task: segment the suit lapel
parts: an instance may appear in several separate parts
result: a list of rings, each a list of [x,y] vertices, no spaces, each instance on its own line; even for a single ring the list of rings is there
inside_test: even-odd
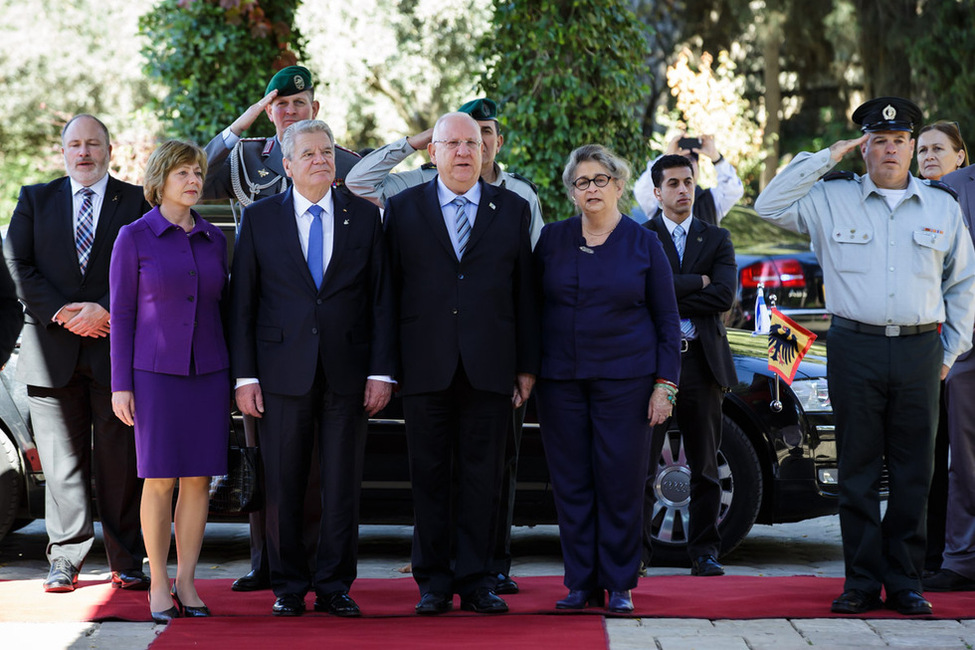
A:
[[[680,263],[677,251],[672,237],[668,231],[661,215],[658,213],[651,222],[660,239],[674,273],[680,272]]]
[[[685,241],[685,251],[681,268],[686,269],[693,268],[702,250],[705,225],[703,221],[696,218],[692,220],[692,226],[687,234]]]
[[[55,236],[60,237],[63,244],[64,258],[73,262],[73,268],[79,280],[82,276],[78,262],[74,225],[73,202],[70,178],[64,177],[63,182],[55,197],[55,222],[51,231]]]
[[[305,257],[302,251],[295,214],[293,188],[289,188],[281,195],[281,213],[280,228],[275,229],[283,238],[283,243],[288,256],[297,267],[302,278],[311,291],[317,293],[317,290]]]
[[[103,199],[87,268],[89,270],[95,266],[98,255],[105,247],[105,243],[111,232],[119,230],[113,227],[113,223],[117,217],[118,209],[122,198],[122,194],[119,181],[110,176],[106,188],[105,195]]]
[[[425,201],[425,209],[422,210],[423,216],[434,233],[435,237],[441,244],[452,258],[456,261],[456,254],[447,231],[442,209],[440,205],[438,193],[437,179],[435,178],[428,183],[424,189]]]
[[[346,196],[332,188],[333,216],[333,244],[331,256],[323,278],[322,287],[323,289],[341,266],[341,259],[346,251],[353,214]]]
[[[476,245],[490,226],[497,213],[498,205],[500,202],[499,192],[497,188],[479,180],[481,184],[481,197],[475,220],[467,246],[465,251],[470,252]]]

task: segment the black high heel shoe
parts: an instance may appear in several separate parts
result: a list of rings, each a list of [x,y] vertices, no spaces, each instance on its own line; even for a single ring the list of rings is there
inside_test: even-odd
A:
[[[556,602],[556,609],[582,609],[587,606],[602,607],[604,603],[604,598],[605,592],[600,588],[595,590],[570,590],[566,598]]]
[[[175,582],[171,589],[171,594],[175,601],[181,615],[187,617],[208,617],[212,615],[209,609],[206,605],[197,607],[185,606],[180,599],[177,592]]]
[[[157,624],[167,624],[174,619],[180,616],[179,610],[175,605],[166,610],[161,612],[157,612],[151,611],[151,594],[147,594],[147,600],[150,605],[150,612],[153,622]]]

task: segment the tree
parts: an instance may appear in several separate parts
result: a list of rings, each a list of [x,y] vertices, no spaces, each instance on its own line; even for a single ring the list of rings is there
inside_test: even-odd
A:
[[[485,67],[477,49],[478,42],[491,25],[491,0],[358,0],[353,4],[338,0],[303,3],[296,19],[307,39],[306,48],[310,68],[328,88],[317,96],[322,104],[321,113],[343,145],[357,147],[378,146],[389,141],[391,134],[410,135],[430,128],[441,114],[453,110],[473,97]]]
[[[0,126],[0,223],[9,220],[22,185],[49,181],[65,173],[59,149],[61,127],[75,114],[85,112],[97,115],[109,127],[113,148],[111,173],[127,181],[139,182],[146,157],[154,144],[156,124],[152,114],[142,109],[151,99],[152,87],[142,76],[139,58],[140,41],[134,37],[138,17],[150,7],[151,0],[49,0],[31,3],[28,11],[20,0],[0,0],[0,75],[5,90],[0,96],[0,109],[4,116]],[[106,15],[112,16],[111,29],[106,29]]]
[[[169,136],[189,139],[205,143],[229,124],[247,107],[263,96],[267,81],[273,72],[296,62],[301,49],[301,35],[293,28],[295,12],[300,0],[161,0],[157,6],[140,20],[140,31],[147,39],[143,52],[147,62],[145,68],[146,75],[162,84],[168,92],[153,105],[159,113]]]
[[[629,9],[630,0],[495,0],[494,28],[484,42],[483,51],[502,54],[494,59],[483,81],[485,92],[499,101],[501,129],[506,139],[502,153],[512,169],[531,178],[537,185],[546,220],[556,220],[570,215],[572,211],[560,179],[567,155],[579,145],[601,142],[629,161],[637,171],[644,164],[649,149],[639,129],[647,87],[639,79],[648,53],[642,26]]]

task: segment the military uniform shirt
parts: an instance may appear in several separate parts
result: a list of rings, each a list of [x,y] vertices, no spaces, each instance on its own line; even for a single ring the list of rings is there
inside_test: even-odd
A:
[[[975,252],[957,201],[946,191],[931,187],[911,175],[903,198],[893,211],[868,176],[826,181],[819,180],[835,165],[827,148],[814,154],[802,152],[772,180],[754,205],[760,217],[787,229],[809,235],[824,272],[826,309],[833,314],[872,325],[913,325],[941,322],[945,365],[951,366],[957,356],[970,349],[975,311]]]
[[[384,205],[388,198],[408,188],[428,182],[437,176],[436,168],[423,168],[404,172],[390,173],[398,164],[417,151],[408,142],[405,137],[395,142],[374,150],[362,158],[347,174],[345,184],[354,193],[364,198],[378,200]],[[532,248],[534,248],[544,224],[536,191],[531,184],[503,170],[495,163],[496,180],[492,185],[499,186],[514,192],[523,198],[529,203],[531,214],[530,235]]]

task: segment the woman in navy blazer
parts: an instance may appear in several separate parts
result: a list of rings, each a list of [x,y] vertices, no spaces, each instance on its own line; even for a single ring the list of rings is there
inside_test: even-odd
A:
[[[225,340],[221,307],[227,287],[227,246],[223,233],[190,208],[199,200],[206,171],[206,154],[194,144],[172,141],[164,143],[150,156],[145,175],[144,195],[154,209],[121,230],[114,246],[110,268],[112,399],[114,412],[124,422],[135,427],[138,476],[145,479],[141,509],[143,535],[151,572],[149,603],[153,621],[163,623],[177,616],[209,616],[209,611],[197,593],[194,578],[208,512],[210,476],[227,473],[228,414],[230,407],[229,356]],[[175,522],[178,565],[175,583],[170,591],[167,564],[173,518],[172,495],[178,479],[179,489]]]
[[[542,360],[537,392],[540,424],[558,514],[568,596],[555,604],[558,609],[582,609],[588,604],[602,606],[608,589],[610,612],[630,612],[633,608],[630,591],[637,583],[641,557],[642,506],[647,470],[651,428],[671,415],[680,368],[680,325],[670,266],[657,236],[620,213],[618,203],[630,174],[627,164],[600,145],[586,145],[571,152],[562,179],[581,215],[544,227],[535,251],[542,297]]]

